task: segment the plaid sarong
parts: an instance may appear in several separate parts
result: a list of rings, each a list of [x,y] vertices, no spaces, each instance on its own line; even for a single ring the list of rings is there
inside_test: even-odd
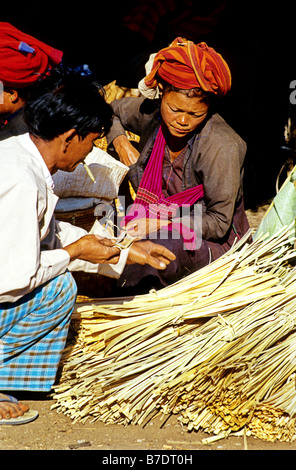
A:
[[[67,337],[71,316],[73,310],[77,292],[75,281],[70,273],[66,272],[38,287],[15,303],[0,303],[0,390],[20,390],[49,392],[54,383],[58,366]]]

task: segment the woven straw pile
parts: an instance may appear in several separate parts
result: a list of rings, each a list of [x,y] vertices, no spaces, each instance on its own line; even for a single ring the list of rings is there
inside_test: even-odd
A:
[[[182,425],[190,430],[201,430],[219,437],[225,437],[232,433],[242,433],[271,441],[293,441],[296,435],[295,421],[296,415],[296,271],[289,261],[295,256],[291,228],[286,226],[273,236],[264,235],[251,244],[247,244],[249,233],[227,253],[216,261],[176,283],[161,290],[132,298],[100,299],[77,304],[72,324],[76,339],[64,352],[60,382],[55,388],[55,408],[69,416],[75,421],[100,420],[106,423],[127,424],[144,424],[158,414],[170,415],[175,414]]]

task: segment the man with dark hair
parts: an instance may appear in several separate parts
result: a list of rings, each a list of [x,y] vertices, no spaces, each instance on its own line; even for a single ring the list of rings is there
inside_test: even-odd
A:
[[[0,212],[4,220],[0,235],[0,390],[49,391],[54,383],[57,369],[65,343],[77,292],[76,285],[69,271],[81,263],[84,267],[105,264],[109,269],[114,265],[130,263],[150,264],[157,269],[164,269],[175,257],[170,251],[149,241],[136,242],[128,249],[120,250],[113,240],[91,235],[82,229],[69,224],[55,221],[53,213],[58,199],[53,192],[52,174],[58,170],[73,171],[82,162],[93,146],[93,141],[109,130],[112,114],[110,108],[97,86],[87,77],[62,69],[54,72],[36,86],[24,110],[29,133],[11,137],[0,142]],[[26,422],[36,417],[37,413],[29,412],[27,407],[8,395],[0,394],[0,424]]]
[[[66,67],[61,66],[52,71],[44,81],[35,87],[31,94],[31,100],[29,100],[25,108],[25,119],[29,132],[33,135],[47,141],[51,140],[70,129],[74,129],[79,137],[83,140],[90,132],[99,133],[99,136],[104,135],[109,130],[113,113],[111,106],[104,100],[104,92],[100,85],[93,80],[92,76],[85,76]]]

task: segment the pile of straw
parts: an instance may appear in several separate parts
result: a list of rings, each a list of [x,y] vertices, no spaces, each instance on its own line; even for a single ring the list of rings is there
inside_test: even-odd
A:
[[[60,381],[55,388],[55,408],[76,420],[100,420],[106,423],[129,424],[144,424],[157,413],[176,414],[180,422],[190,430],[201,430],[222,437],[240,431],[268,440],[292,441],[296,435],[295,421],[296,417],[296,270],[288,262],[295,254],[291,241],[291,227],[285,227],[272,237],[264,236],[251,244],[246,243],[249,233],[227,253],[216,261],[176,283],[159,291],[131,298],[103,299],[77,305],[73,319],[77,340],[65,350]]]

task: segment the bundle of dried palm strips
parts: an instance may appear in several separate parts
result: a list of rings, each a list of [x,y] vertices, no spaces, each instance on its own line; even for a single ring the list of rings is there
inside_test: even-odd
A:
[[[129,424],[143,424],[156,413],[176,414],[183,426],[221,436],[240,431],[268,440],[290,441],[295,438],[296,400],[295,376],[296,372],[296,271],[288,262],[295,255],[290,227],[285,227],[272,237],[265,235],[249,245],[246,241],[249,234],[218,260],[172,285],[158,291],[130,298],[104,299],[77,305],[73,318],[76,335],[75,345],[70,343],[63,356],[60,382],[55,388],[55,408],[76,420],[100,420],[106,423]]]

